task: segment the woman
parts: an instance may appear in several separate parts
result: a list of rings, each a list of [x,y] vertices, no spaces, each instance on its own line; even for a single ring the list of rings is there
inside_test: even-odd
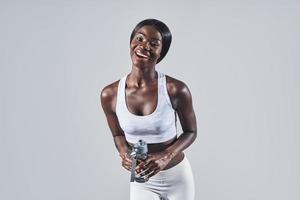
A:
[[[132,33],[130,39],[130,54],[132,62],[132,68],[130,73],[119,80],[103,88],[101,95],[101,103],[117,149],[122,160],[122,166],[129,171],[131,170],[131,160],[129,155],[132,145],[141,139],[145,140],[148,145],[148,156],[146,160],[137,164],[136,173],[142,174],[149,180],[144,183],[132,182],[130,186],[130,200],[148,200],[159,199],[182,200],[190,200],[194,199],[194,181],[190,165],[183,152],[188,147],[194,142],[197,132],[196,119],[192,104],[192,99],[191,94],[186,84],[155,69],[156,64],[160,62],[165,56],[170,46],[172,37],[168,27],[161,21],[154,19],[146,19],[137,24]],[[176,127],[176,114],[177,112],[183,131],[177,138]]]

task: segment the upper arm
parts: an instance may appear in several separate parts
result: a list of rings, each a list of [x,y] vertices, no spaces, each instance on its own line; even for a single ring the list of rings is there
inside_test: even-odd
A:
[[[114,83],[103,88],[100,95],[101,103],[102,108],[105,114],[107,121],[109,127],[113,136],[120,136],[120,135],[124,136],[124,133],[119,124],[119,122],[115,111],[116,103],[117,88],[116,88]]]
[[[196,133],[197,129],[196,118],[193,106],[192,97],[191,93],[188,87],[184,82],[175,79],[171,79],[173,80],[170,80],[170,95],[173,106],[177,113],[181,124],[182,130],[185,132],[192,132]]]

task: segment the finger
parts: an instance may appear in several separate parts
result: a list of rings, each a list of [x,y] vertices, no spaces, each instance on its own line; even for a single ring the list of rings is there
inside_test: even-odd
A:
[[[122,162],[122,165],[128,167],[126,168],[131,168],[131,163],[125,162],[126,161]]]
[[[131,166],[133,166],[131,164],[125,161],[122,161],[122,166],[129,170],[131,170]]]
[[[128,164],[124,164],[125,167],[129,170],[131,170],[132,166],[133,165]]]
[[[136,171],[139,171],[144,169],[145,167],[145,162],[144,161],[140,161],[140,162],[136,167]]]
[[[145,161],[145,166],[148,166],[149,164],[154,162],[155,161],[154,157],[148,157]]]
[[[137,173],[141,173],[140,172],[149,168],[151,168],[152,164],[153,166],[153,161],[151,160],[147,160],[149,161],[143,161],[138,165],[136,169]]]
[[[123,160],[132,161],[132,158],[128,157],[124,157]]]
[[[155,171],[151,171],[151,172],[145,175],[144,177],[147,179],[149,179],[151,177],[155,175]]]
[[[131,171],[131,168],[130,167],[126,165],[122,165],[126,170]]]
[[[132,161],[132,160],[128,158],[121,159],[125,162],[128,163],[130,163],[131,165]]]
[[[149,167],[148,170],[144,170],[146,171],[142,174],[148,176],[154,172],[156,168],[152,167]]]
[[[123,163],[127,165],[132,165],[132,162],[127,160],[122,160],[122,164]]]
[[[155,169],[155,165],[153,163],[151,164],[150,164],[145,168],[138,171],[138,175],[139,175],[143,176],[148,174],[152,172],[150,171],[153,171]]]
[[[158,168],[154,168],[154,169],[150,171],[149,169],[148,173],[145,174],[144,177],[145,178],[149,179],[150,178],[155,175],[161,170],[157,167]]]
[[[153,173],[154,171],[154,174],[152,176],[155,174],[156,174],[161,170],[162,170],[160,166],[156,163],[151,163],[151,165],[149,165],[150,170],[151,169],[149,173],[152,172]]]
[[[141,177],[147,180],[156,174],[157,174],[157,171],[153,170],[155,171],[152,171],[149,173]]]
[[[123,165],[129,168],[131,168],[132,165],[127,163],[123,163]]]
[[[149,168],[145,168],[147,169],[140,170],[137,174],[139,176],[145,176],[143,175],[147,174],[148,171],[152,169]]]
[[[156,168],[148,175],[149,177],[149,178],[157,174],[160,170],[160,168],[158,167]]]
[[[128,153],[123,153],[118,155],[123,159],[130,158],[130,154],[129,156]]]
[[[157,164],[154,162],[149,162],[145,164],[145,168],[153,169],[157,167]]]

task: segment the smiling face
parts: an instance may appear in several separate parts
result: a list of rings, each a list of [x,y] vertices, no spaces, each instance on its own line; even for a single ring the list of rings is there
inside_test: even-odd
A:
[[[156,64],[158,59],[159,59],[162,48],[162,37],[159,31],[158,31],[152,26],[146,25],[137,30],[137,31],[133,37],[132,41],[130,43],[130,53],[133,65],[141,67],[152,67]]]

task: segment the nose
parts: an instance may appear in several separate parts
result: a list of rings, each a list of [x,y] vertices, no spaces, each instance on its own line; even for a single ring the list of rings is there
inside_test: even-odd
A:
[[[145,42],[143,45],[144,49],[148,50],[149,52],[150,50],[150,42]]]

